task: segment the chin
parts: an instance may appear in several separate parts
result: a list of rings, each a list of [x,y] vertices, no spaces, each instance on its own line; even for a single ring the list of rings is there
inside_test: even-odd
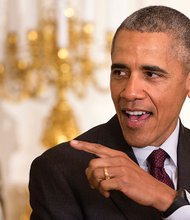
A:
[[[127,143],[131,146],[141,148],[148,146],[149,146],[151,145],[150,141],[148,141],[144,140],[144,134],[143,137],[138,137],[138,135],[124,135],[124,137]]]

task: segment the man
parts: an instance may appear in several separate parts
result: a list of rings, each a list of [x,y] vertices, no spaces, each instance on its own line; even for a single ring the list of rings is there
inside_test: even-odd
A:
[[[164,218],[170,220],[190,220],[190,207],[188,198],[190,190],[190,131],[182,125],[179,119],[179,113],[187,95],[190,96],[190,20],[178,11],[164,6],[151,6],[137,11],[126,19],[117,30],[113,40],[111,55],[112,60],[110,85],[112,97],[117,114],[111,120],[88,131],[69,143],[61,144],[49,150],[35,160],[32,165],[29,185],[31,206],[33,210],[31,216],[33,220],[46,220],[50,219],[57,220],[73,220],[80,219],[93,220],[97,219],[106,220],[159,220]],[[162,161],[162,165],[156,165],[157,161]]]

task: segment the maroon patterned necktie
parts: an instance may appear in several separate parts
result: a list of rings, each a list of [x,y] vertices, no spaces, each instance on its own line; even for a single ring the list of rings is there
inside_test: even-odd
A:
[[[159,148],[158,150],[154,150],[149,156],[147,159],[147,163],[149,171],[150,174],[157,179],[162,182],[166,184],[172,188],[174,188],[174,185],[172,181],[166,172],[164,168],[164,162],[166,158],[169,158],[169,156],[163,149]]]

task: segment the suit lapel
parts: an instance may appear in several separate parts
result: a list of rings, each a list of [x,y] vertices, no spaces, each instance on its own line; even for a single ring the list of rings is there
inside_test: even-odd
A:
[[[190,193],[190,130],[186,128],[181,124],[180,127],[179,138],[177,152],[178,157],[177,161],[178,163],[178,188],[182,187],[183,188],[187,189]]]

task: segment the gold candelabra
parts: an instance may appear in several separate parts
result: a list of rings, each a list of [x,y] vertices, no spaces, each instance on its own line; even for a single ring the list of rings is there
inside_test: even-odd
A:
[[[19,43],[17,34],[12,32],[7,34],[6,49],[6,62],[0,65],[0,85],[1,89],[0,96],[15,101],[21,101],[27,98],[34,98],[38,96],[49,86],[56,88],[57,97],[57,101],[47,121],[42,139],[43,143],[47,148],[60,142],[69,140],[76,136],[79,132],[79,129],[75,115],[67,99],[67,91],[71,90],[79,97],[84,97],[85,93],[85,89],[89,82],[93,82],[94,86],[101,91],[107,91],[107,88],[102,88],[96,79],[94,71],[96,69],[106,65],[106,61],[104,59],[102,63],[95,63],[91,56],[91,52],[93,41],[93,31],[94,27],[92,23],[84,22],[80,22],[77,18],[70,13],[67,18],[68,28],[68,45],[61,49],[57,44],[57,23],[55,19],[50,18],[46,19],[42,18],[39,24],[38,29],[29,31],[27,35],[27,55],[25,59],[18,57],[19,47]],[[110,49],[112,33],[109,32],[106,37],[106,44]],[[105,54],[109,50],[105,48]]]
[[[53,87],[56,92],[56,101],[50,113],[46,123],[42,138],[43,146],[50,147],[64,141],[68,141],[80,133],[76,117],[67,97],[68,91],[72,91],[77,97],[82,98],[85,96],[86,88],[90,83],[100,92],[107,92],[108,88],[101,85],[96,76],[96,71],[106,67],[110,63],[106,58],[110,50],[113,33],[109,31],[105,37],[105,49],[104,47],[105,58],[100,62],[95,61],[91,54],[92,49],[94,42],[94,24],[91,22],[82,21],[74,15],[72,7],[66,10],[68,42],[64,47],[60,47],[57,42],[58,28],[57,19],[53,16],[45,17],[42,15],[49,14],[42,11],[37,28],[28,31],[25,37],[26,43],[23,50],[20,45],[20,39],[17,32],[8,32],[6,37],[5,52],[5,62],[0,61],[0,97],[4,99],[16,102],[20,102],[26,99],[37,97],[49,87]],[[29,219],[30,209],[27,204],[26,209],[20,219],[25,220]],[[27,196],[29,195],[24,192]]]

